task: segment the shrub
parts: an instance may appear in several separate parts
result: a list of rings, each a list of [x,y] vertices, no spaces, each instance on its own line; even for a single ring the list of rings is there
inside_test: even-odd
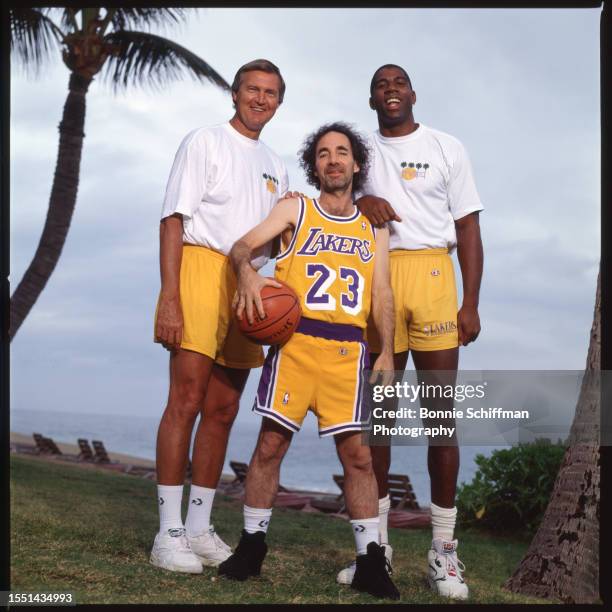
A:
[[[540,523],[549,500],[565,451],[565,445],[560,441],[554,444],[544,438],[531,443],[523,443],[509,449],[494,450],[488,458],[481,454],[476,456],[475,461],[479,468],[472,482],[458,487],[457,498],[458,515],[462,525],[489,529],[501,532],[506,532],[519,529],[534,532]]]

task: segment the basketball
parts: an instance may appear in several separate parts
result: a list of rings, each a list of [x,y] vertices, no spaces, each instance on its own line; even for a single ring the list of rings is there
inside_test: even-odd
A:
[[[298,297],[294,290],[284,283],[277,281],[284,286],[280,288],[265,286],[260,293],[266,315],[265,319],[260,319],[254,306],[254,325],[249,324],[245,311],[240,319],[236,320],[241,333],[255,343],[263,345],[273,345],[285,343],[296,329],[301,317],[301,309]]]

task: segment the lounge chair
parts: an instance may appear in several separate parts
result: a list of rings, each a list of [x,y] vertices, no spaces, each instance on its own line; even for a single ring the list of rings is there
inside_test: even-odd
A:
[[[32,435],[35,443],[37,452],[41,454],[46,454],[49,452],[48,447],[43,436],[39,433],[33,433]]]
[[[62,453],[55,443],[52,438],[45,438],[48,447],[51,454],[56,455],[62,455]]]
[[[128,465],[123,472],[129,475],[138,476],[147,479],[156,480],[156,469],[144,466]]]
[[[39,454],[63,455],[57,446],[54,441],[50,438],[42,436],[42,434],[38,433],[33,433],[33,437]]]
[[[94,455],[88,440],[79,438],[78,441],[78,445],[80,450],[80,454],[78,456],[78,460],[81,461],[93,462],[95,459]]]
[[[111,459],[110,459],[102,441],[96,440],[92,440],[92,443],[95,454],[94,461],[98,463],[103,463],[107,464],[111,463]]]
[[[391,508],[395,510],[420,510],[420,507],[408,476],[404,474],[388,474],[388,489],[391,502]]]
[[[344,481],[344,476],[335,474],[333,477],[334,481],[341,490],[340,494],[336,496],[327,496],[313,499],[310,501],[310,505],[320,511],[327,513],[340,513],[346,510],[345,506],[343,489]]]
[[[230,487],[235,487],[236,485],[240,485],[244,486],[248,470],[248,464],[241,462],[234,461],[230,461],[230,466],[235,474],[235,478],[230,484],[229,482]],[[290,493],[291,491],[285,487],[279,484],[278,491],[285,493]]]
[[[395,510],[421,510],[418,503],[408,476],[404,474],[388,474],[388,490],[391,503],[391,508]],[[328,496],[323,498],[310,500],[311,506],[324,512],[331,513],[340,513],[346,511],[344,496],[344,475],[334,474],[333,479],[342,492],[336,498]]]
[[[234,461],[230,461],[230,466],[233,471],[235,475],[235,479],[229,484],[240,484],[244,485],[246,480],[246,476],[248,471],[248,464],[241,462]]]

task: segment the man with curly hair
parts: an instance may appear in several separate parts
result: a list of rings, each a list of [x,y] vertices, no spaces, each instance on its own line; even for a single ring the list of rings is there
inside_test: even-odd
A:
[[[344,494],[356,545],[356,569],[350,586],[379,598],[399,599],[399,594],[388,573],[384,551],[378,544],[377,490],[369,446],[361,444],[361,432],[367,425],[367,408],[363,401],[364,371],[368,366],[364,334],[370,310],[381,336],[381,349],[373,367],[373,375],[386,379],[393,366],[393,302],[388,273],[388,230],[375,230],[353,205],[352,192],[363,182],[368,170],[368,152],[364,140],[345,123],[325,125],[307,139],[300,155],[309,183],[321,189],[319,199],[295,198],[282,200],[264,221],[234,244],[229,255],[239,283],[234,303],[238,317],[246,315],[252,323],[254,306],[261,318],[265,317],[260,291],[268,282],[250,265],[253,251],[280,234],[282,249],[276,260],[275,278],[293,288],[299,297],[303,315],[295,333],[283,346],[271,346],[265,362],[253,410],[264,417],[247,475],[244,511],[244,529],[235,553],[219,566],[219,574],[240,581],[259,574],[267,549],[265,539],[279,482],[280,466],[294,433],[298,431],[309,409],[314,412],[318,420],[320,436],[333,436],[345,476]]]

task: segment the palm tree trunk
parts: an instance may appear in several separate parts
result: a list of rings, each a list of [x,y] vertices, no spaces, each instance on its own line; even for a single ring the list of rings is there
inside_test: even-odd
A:
[[[36,252],[29,266],[11,298],[9,338],[12,340],[48,281],[58,261],[67,236],[76,201],[79,178],[81,155],[84,136],[84,126],[86,105],[85,97],[92,79],[73,73],[69,77],[69,93],[64,106],[62,119],[59,126],[60,135],[57,162],[51,192],[46,221]]]
[[[600,480],[600,324],[601,298],[600,277],[598,277],[595,309],[585,373],[565,455],[556,480],[550,500],[541,524],[523,560],[503,587],[514,592],[561,600],[567,603],[594,603],[599,601],[599,526]]]

